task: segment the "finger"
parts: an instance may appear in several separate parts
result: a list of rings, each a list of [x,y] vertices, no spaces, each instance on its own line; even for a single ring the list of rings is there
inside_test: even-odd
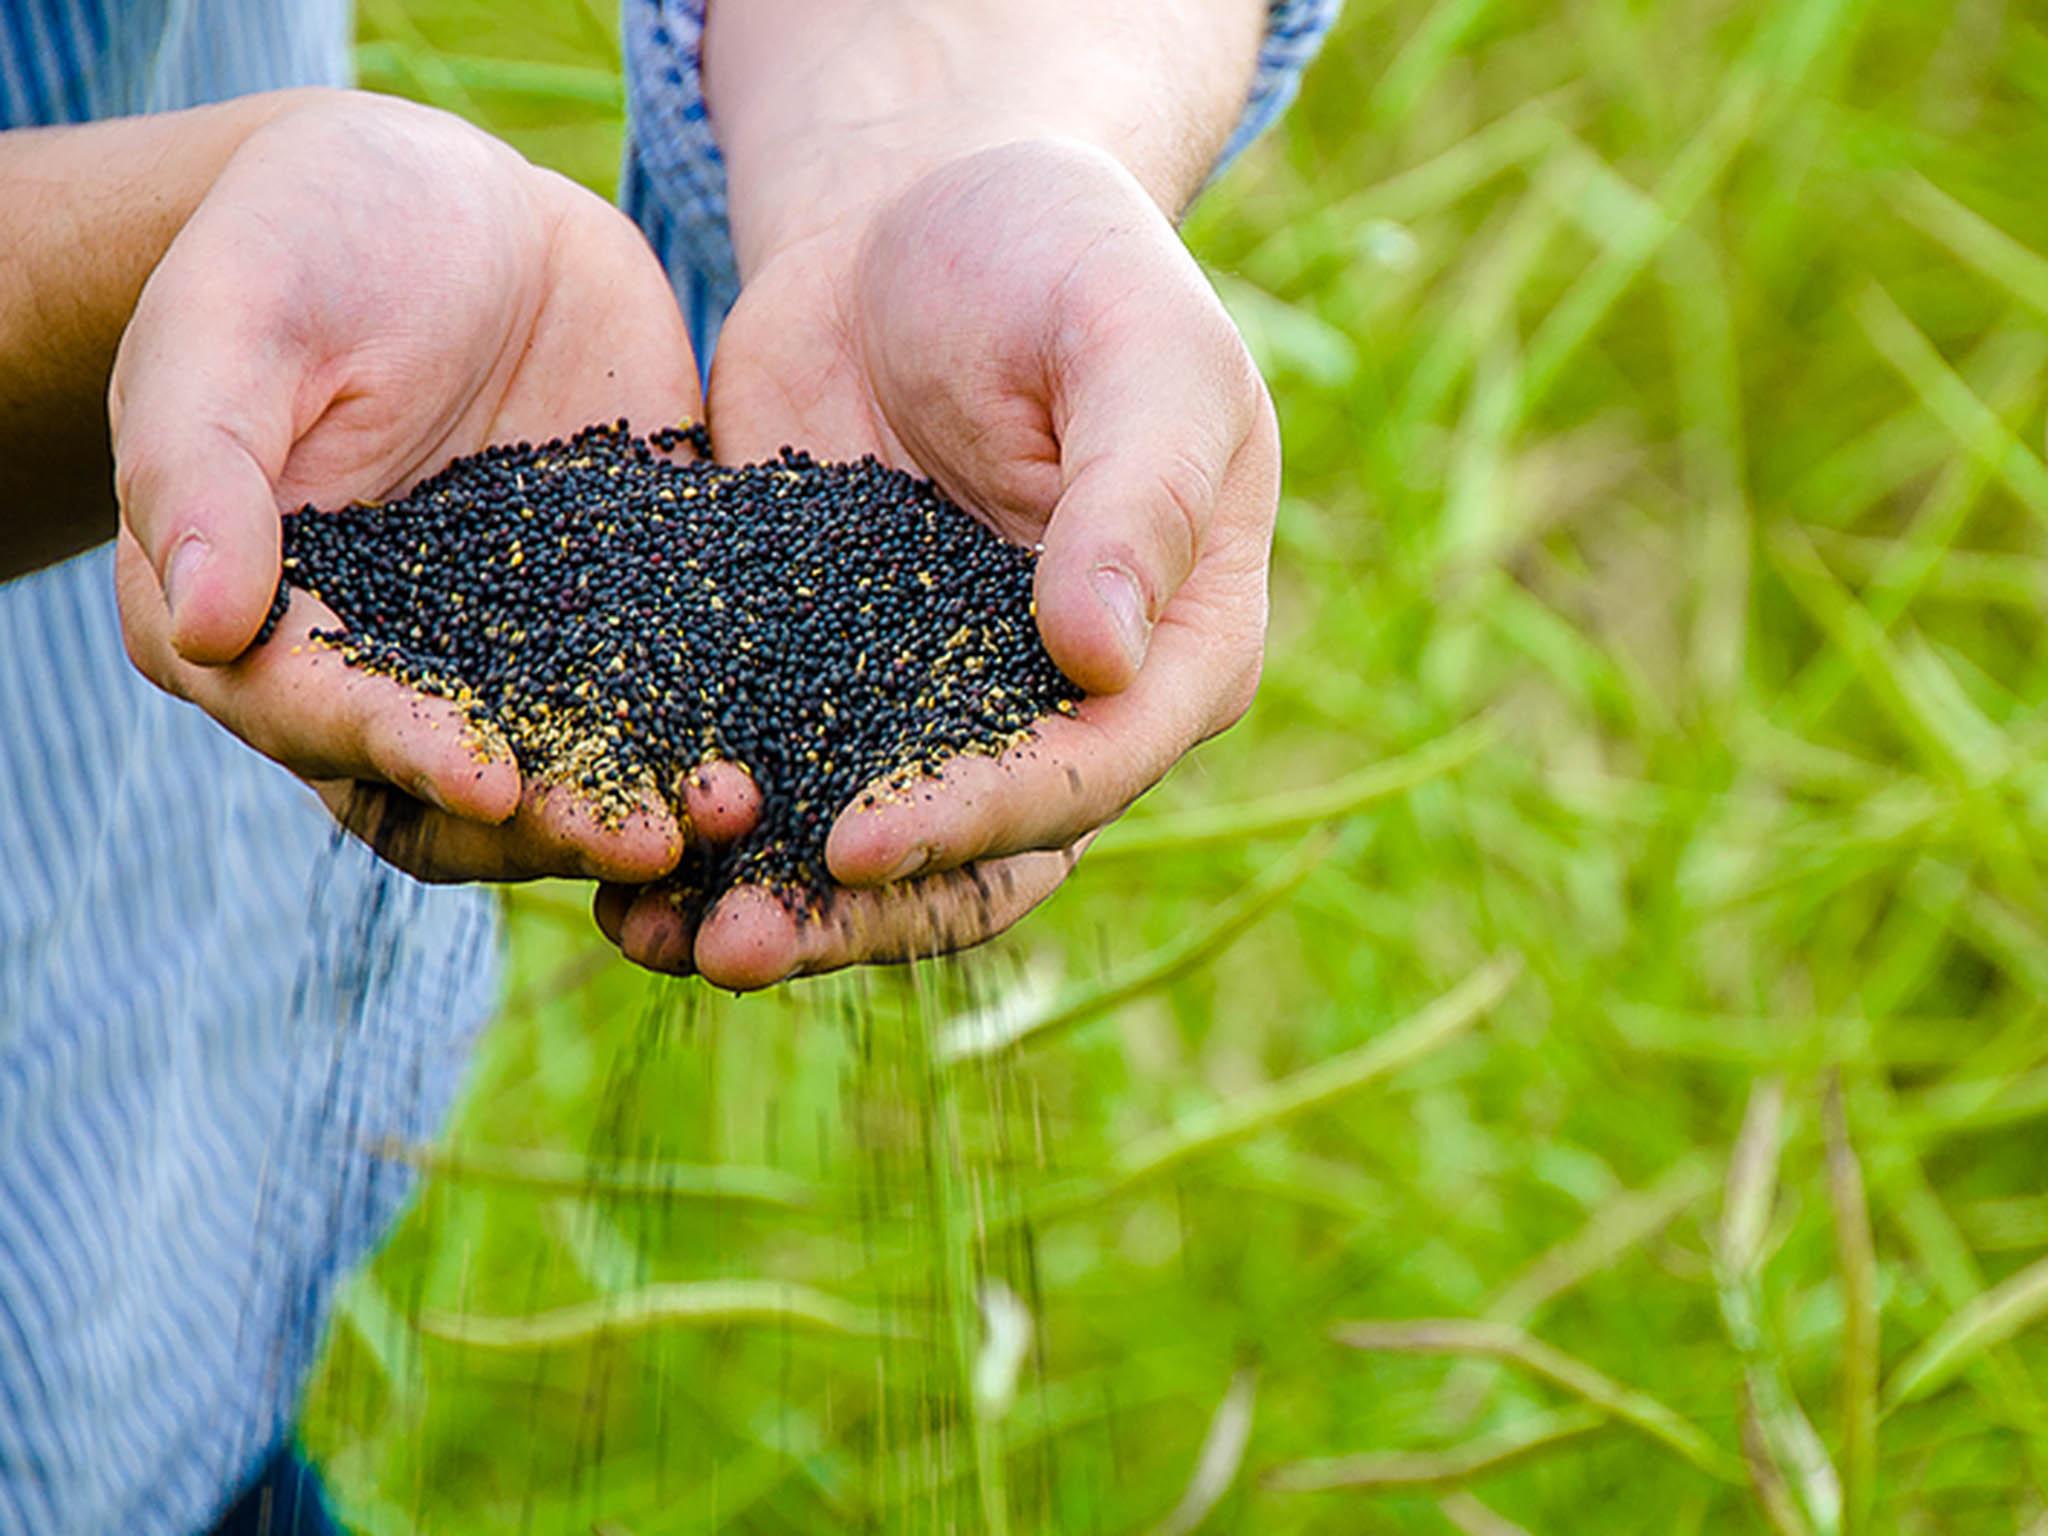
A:
[[[1240,455],[1248,451],[1264,398],[1263,386],[1232,325],[1196,273],[1124,298],[1113,323],[1100,324],[1053,361],[1062,485],[1046,531],[1034,586],[1040,630],[1051,657],[1074,682],[1092,694],[1114,693],[1132,684],[1149,652],[1153,630],[1200,558],[1230,480],[1241,477]]]
[[[521,804],[520,774],[505,744],[481,733],[454,702],[419,693],[391,679],[348,665],[337,651],[310,638],[313,628],[340,628],[336,615],[309,595],[298,591],[270,640],[229,665],[197,666],[175,650],[163,598],[132,534],[124,530],[117,551],[116,579],[125,641],[136,666],[161,688],[198,705],[259,751],[309,780],[383,781],[456,816],[488,823],[504,822]]]
[[[697,972],[716,985],[738,991],[756,990],[797,975],[819,974],[854,964],[923,959],[978,944],[1006,930],[1056,889],[1078,857],[1074,850],[1025,854],[879,890],[835,891],[822,914],[796,913],[776,894],[755,885],[728,891],[696,927],[692,960]]]
[[[685,779],[684,801],[686,817],[694,833],[713,845],[732,842],[752,831],[759,818],[763,802],[761,790],[751,774],[738,764],[715,760],[702,764]]]
[[[532,874],[558,875],[612,882],[637,883],[657,879],[674,869],[685,851],[689,829],[661,801],[650,785],[639,803],[622,815],[600,810],[567,786],[544,784],[530,786],[519,812],[506,829],[512,836],[515,855]]]
[[[518,812],[500,826],[485,826],[438,810],[388,785],[345,781],[325,781],[315,786],[338,821],[387,861],[420,879],[438,883],[465,881],[509,882],[549,877],[593,879],[623,884],[627,890],[668,873],[682,854],[686,834],[667,811],[652,803],[618,818],[601,817],[567,791],[531,790]]]
[[[639,892],[639,887],[621,883],[606,882],[599,884],[593,899],[593,919],[607,940],[616,946],[620,944],[625,918]]]
[[[687,888],[665,883],[638,893],[624,918],[618,943],[626,958],[646,968],[672,975],[694,974],[694,945],[702,905]]]
[[[273,286],[285,280],[276,264],[252,260],[245,247],[261,233],[229,226],[233,220],[203,212],[184,229],[144,288],[119,350],[108,397],[118,495],[123,521],[146,555],[170,614],[169,643],[188,662],[213,665],[231,660],[249,645],[268,610],[278,575],[280,538],[275,486],[294,439],[292,412],[305,382],[306,358],[286,327],[274,324]]]
[[[935,778],[883,783],[863,791],[838,817],[827,839],[827,862],[834,879],[848,886],[869,887],[974,861],[1034,849],[1059,848],[1115,818],[1193,746],[1240,716],[1256,683],[1263,610],[1254,574],[1242,596],[1218,605],[1193,587],[1157,630],[1148,663],[1135,684],[1121,693],[1084,699],[1071,716],[1050,716],[1038,722],[1029,738],[996,757],[963,754],[947,761]]]
[[[694,935],[703,904],[689,880],[680,876],[646,889],[622,889],[608,900],[601,894],[596,914],[601,928],[630,960],[648,968],[673,974],[692,974]],[[763,803],[758,786],[748,772],[734,763],[714,761],[700,765],[685,781],[685,806],[693,840],[712,850],[752,832]]]

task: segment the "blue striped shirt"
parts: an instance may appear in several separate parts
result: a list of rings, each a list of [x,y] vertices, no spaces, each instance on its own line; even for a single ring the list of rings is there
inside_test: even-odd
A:
[[[207,1526],[289,1424],[336,1279],[385,1232],[407,1193],[402,1171],[366,1154],[381,1138],[432,1135],[494,997],[495,910],[481,893],[425,889],[338,837],[309,791],[190,707],[156,692],[125,661],[106,548],[0,588],[0,1259],[0,1532],[181,1535]],[[0,127],[165,109],[277,86],[346,81],[351,26],[347,0],[284,6],[247,0],[0,0]]]
[[[154,691],[125,661],[105,547],[0,589],[0,1536],[111,1532],[175,1536],[207,1528],[287,1429],[337,1281],[386,1231],[410,1190],[404,1169],[371,1154],[382,1141],[434,1135],[495,992],[495,910],[481,893],[422,887],[336,834],[310,792],[189,706]],[[163,110],[284,86],[348,80],[348,0],[0,0],[0,128]],[[668,266],[702,359],[738,286],[725,226],[724,173],[698,84],[703,0],[624,0],[631,131],[621,197]],[[1274,0],[1258,74],[1232,153],[1280,111],[1337,0]]]

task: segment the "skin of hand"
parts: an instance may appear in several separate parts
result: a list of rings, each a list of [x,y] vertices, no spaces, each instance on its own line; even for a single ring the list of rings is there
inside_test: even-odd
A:
[[[660,892],[609,886],[598,896],[598,922],[633,960],[743,989],[861,961],[933,953],[982,940],[1018,919],[1065,878],[1081,845],[1202,740],[1230,726],[1247,708],[1258,680],[1267,610],[1267,566],[1278,493],[1279,441],[1269,396],[1236,330],[1157,202],[1115,156],[1081,141],[1035,138],[992,145],[941,163],[869,213],[807,232],[759,262],[723,330],[711,378],[709,416],[721,460],[765,458],[786,442],[832,457],[869,453],[924,474],[1015,542],[1043,544],[1035,591],[1040,632],[1052,657],[1089,695],[1075,716],[1046,719],[1033,739],[1000,758],[957,758],[934,784],[841,814],[827,847],[837,890],[820,920],[797,919],[767,891],[736,889],[696,923]]]
[[[676,865],[686,836],[730,837],[749,827],[759,802],[749,782],[729,768],[698,776],[681,819],[656,804],[608,827],[571,794],[524,781],[507,750],[478,738],[455,705],[351,668],[307,634],[339,623],[325,605],[298,591],[272,639],[250,648],[277,587],[282,509],[388,498],[460,455],[499,441],[537,440],[624,415],[643,430],[696,415],[699,399],[691,348],[665,275],[637,230],[613,207],[447,114],[358,93],[299,93],[240,142],[150,274],[120,341],[107,395],[121,524],[115,565],[124,636],[137,667],[312,784],[338,816],[388,857],[428,879],[519,879],[551,873],[614,880],[652,880]]]

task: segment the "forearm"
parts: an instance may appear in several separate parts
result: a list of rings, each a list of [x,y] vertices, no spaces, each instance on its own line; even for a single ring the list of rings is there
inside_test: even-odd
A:
[[[1245,100],[1266,9],[1258,0],[900,0],[858,6],[843,0],[725,0],[710,6],[704,50],[705,95],[730,169],[732,231],[743,274],[767,256],[868,207],[948,159],[1010,141],[1033,138],[1078,138],[1124,163],[1166,213],[1175,214],[1200,186]]]
[[[109,372],[122,331],[149,274],[224,166],[249,134],[288,104],[296,93],[277,93],[181,112],[77,126],[0,132],[0,272],[0,580],[79,552],[113,533],[114,516],[105,398]]]

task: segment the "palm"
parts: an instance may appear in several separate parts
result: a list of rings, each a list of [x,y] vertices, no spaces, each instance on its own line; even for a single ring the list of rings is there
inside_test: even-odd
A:
[[[832,458],[872,453],[885,462],[930,477],[1014,541],[1035,542],[1049,518],[1058,493],[1058,460],[1044,401],[1028,380],[1006,366],[984,378],[961,378],[939,368],[913,382],[875,365],[883,358],[913,354],[944,359],[973,344],[988,345],[989,296],[950,282],[931,252],[907,253],[914,265],[900,272],[904,284],[922,289],[921,303],[908,313],[878,313],[858,271],[849,272],[828,246],[790,251],[753,277],[725,327],[711,385],[710,410],[721,458],[743,461],[770,456],[786,442]]]
[[[293,238],[272,279],[317,296],[311,309],[294,299],[292,317],[306,344],[301,365],[310,386],[274,488],[280,507],[389,495],[457,456],[496,442],[571,431],[592,421],[625,414],[649,426],[676,421],[694,411],[698,399],[690,346],[664,277],[627,221],[599,200],[450,121],[408,122],[414,138],[400,150],[363,152],[363,128],[345,117],[288,123],[293,154],[337,167],[315,187],[298,178],[278,186],[270,157],[229,172],[253,183],[245,190],[226,178],[212,200],[226,206],[217,226],[194,232],[234,237],[244,207],[260,207],[269,226],[292,222],[318,239]],[[230,267],[245,324],[264,324],[261,286],[251,300],[248,255]]]

